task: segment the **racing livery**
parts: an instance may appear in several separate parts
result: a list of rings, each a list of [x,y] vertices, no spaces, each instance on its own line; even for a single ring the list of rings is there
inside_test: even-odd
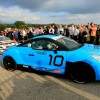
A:
[[[19,67],[30,67],[33,69],[41,71],[49,72],[51,73],[64,74],[69,77],[74,81],[78,83],[85,83],[89,81],[98,80],[100,80],[100,52],[99,47],[91,44],[86,44],[82,45],[71,39],[61,35],[40,35],[42,36],[37,36],[23,43],[16,46],[9,47],[9,48],[5,50],[2,54],[2,61],[5,69],[15,70],[16,69],[18,65],[22,65]]]

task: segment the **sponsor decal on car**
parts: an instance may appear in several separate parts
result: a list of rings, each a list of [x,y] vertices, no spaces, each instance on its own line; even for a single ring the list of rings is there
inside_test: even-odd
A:
[[[45,68],[40,69],[43,71],[49,71],[49,69]]]
[[[33,70],[34,69],[38,68],[35,66],[34,67],[32,66]]]
[[[23,66],[23,67],[28,68],[30,66],[24,65]]]
[[[61,73],[61,70],[52,70],[57,73]]]
[[[45,52],[37,51],[37,54],[46,55],[46,53]]]

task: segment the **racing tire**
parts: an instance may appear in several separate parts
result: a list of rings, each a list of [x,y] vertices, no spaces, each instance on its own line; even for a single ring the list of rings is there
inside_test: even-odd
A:
[[[95,80],[95,75],[94,71],[88,64],[84,63],[75,63],[71,66],[69,75],[72,81],[73,81],[80,84],[84,84],[90,81]]]
[[[3,60],[4,68],[8,70],[13,71],[17,69],[17,65],[15,61],[12,57],[8,56],[6,56]]]

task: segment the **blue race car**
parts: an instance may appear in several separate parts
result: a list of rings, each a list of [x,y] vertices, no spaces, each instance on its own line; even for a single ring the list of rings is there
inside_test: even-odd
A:
[[[49,72],[51,73],[64,74],[71,78],[74,81],[78,83],[85,83],[92,80],[100,80],[100,52],[99,47],[97,47],[91,44],[83,44],[85,45],[80,44],[73,40],[64,36],[58,35],[40,35],[42,36],[37,36],[23,43],[16,46],[9,47],[8,49],[3,52],[2,57],[2,61],[5,69],[14,70],[16,69],[19,64],[22,67],[30,67],[33,69],[41,71]]]

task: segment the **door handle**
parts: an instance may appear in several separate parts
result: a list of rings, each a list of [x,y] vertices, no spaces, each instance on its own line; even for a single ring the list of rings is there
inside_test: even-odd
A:
[[[34,56],[34,54],[27,54],[30,56]]]

